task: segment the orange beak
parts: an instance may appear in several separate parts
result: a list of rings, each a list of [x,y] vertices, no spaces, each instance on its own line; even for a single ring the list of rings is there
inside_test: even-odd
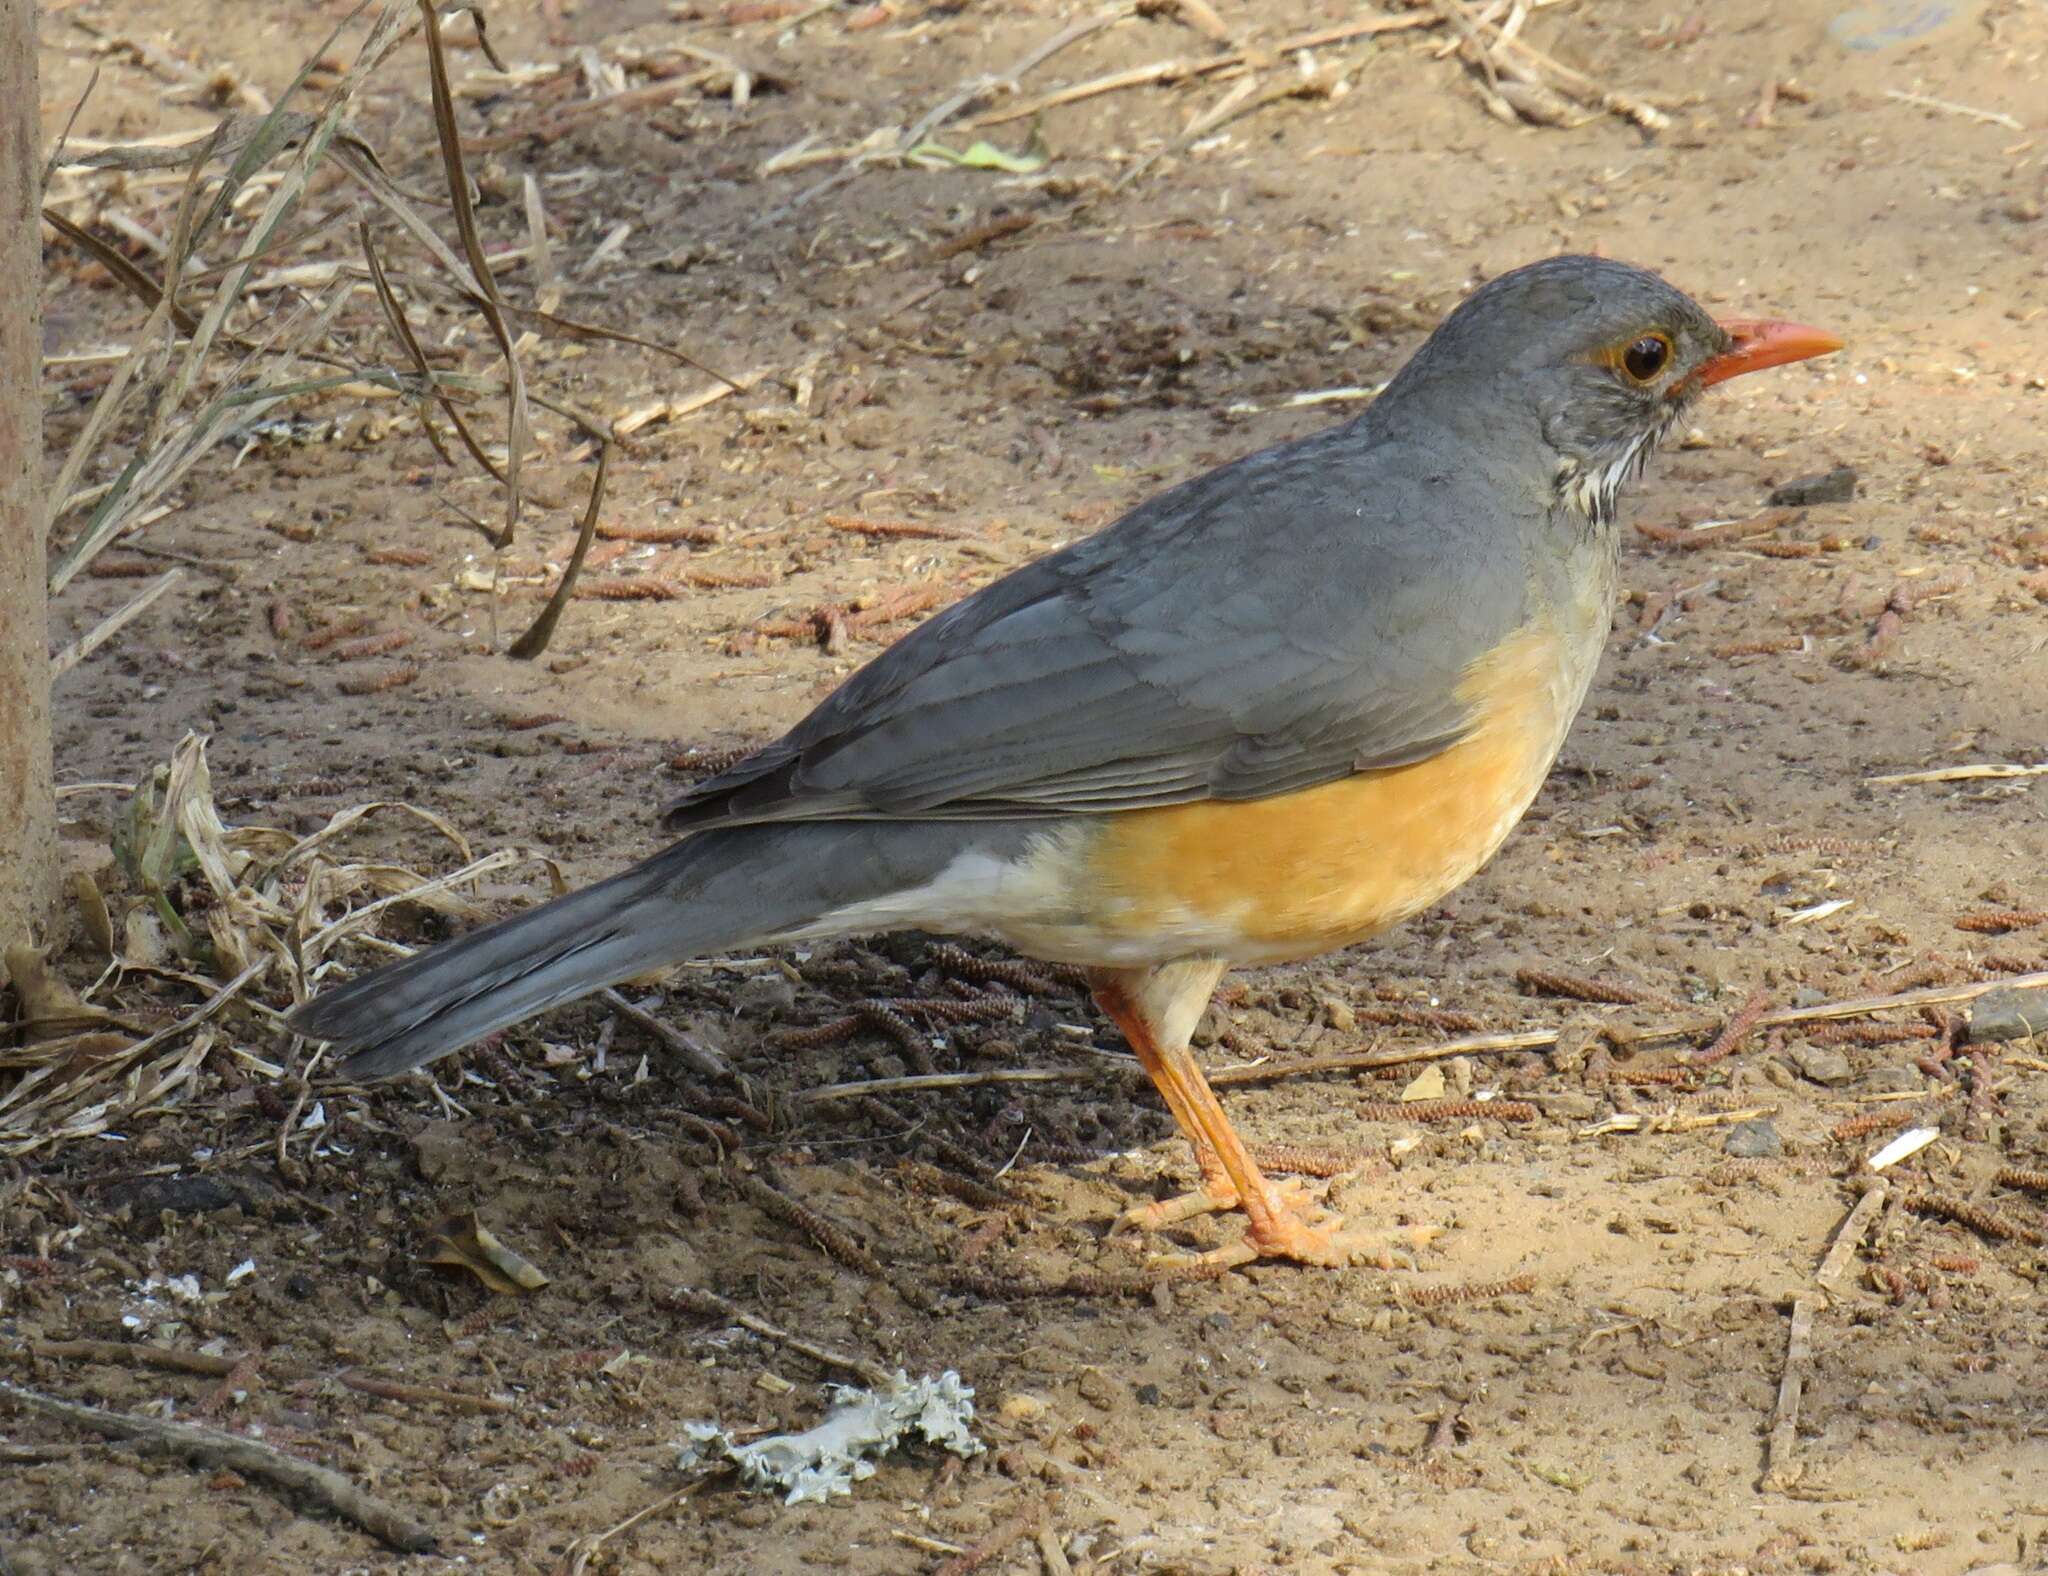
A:
[[[1738,375],[1831,353],[1843,348],[1843,341],[1834,335],[1812,327],[1783,321],[1731,320],[1718,324],[1734,341],[1729,349],[1703,364],[1697,377],[1702,388]]]

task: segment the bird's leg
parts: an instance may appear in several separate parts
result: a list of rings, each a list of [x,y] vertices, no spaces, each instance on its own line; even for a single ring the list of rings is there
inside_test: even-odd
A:
[[[1249,1222],[1242,1241],[1200,1256],[1201,1262],[1228,1267],[1266,1256],[1328,1266],[1368,1260],[1390,1267],[1398,1260],[1394,1244],[1374,1234],[1343,1230],[1341,1219],[1320,1208],[1297,1187],[1277,1188],[1265,1177],[1238,1136],[1188,1048],[1189,1036],[1224,968],[1219,962],[1191,961],[1141,970],[1095,970],[1090,975],[1096,1001],[1121,1029],[1202,1164],[1205,1186],[1200,1192],[1131,1212],[1126,1222],[1152,1227],[1231,1207],[1243,1208]]]

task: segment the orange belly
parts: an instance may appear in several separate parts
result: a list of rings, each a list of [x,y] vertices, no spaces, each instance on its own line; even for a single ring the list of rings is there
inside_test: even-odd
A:
[[[1355,943],[1435,903],[1470,877],[1491,857],[1538,792],[1575,711],[1582,686],[1570,681],[1555,638],[1526,630],[1469,673],[1460,693],[1474,709],[1474,730],[1467,738],[1436,756],[1412,765],[1360,774],[1303,791],[1251,802],[1203,802],[1111,816],[1085,854],[1089,928],[1128,944],[1185,935],[1190,949],[1248,962],[1302,957]]]

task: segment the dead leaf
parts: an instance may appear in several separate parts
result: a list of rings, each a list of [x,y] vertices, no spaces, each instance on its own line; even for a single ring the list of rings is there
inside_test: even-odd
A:
[[[115,952],[115,940],[110,912],[96,882],[90,873],[80,870],[73,873],[71,880],[74,897],[78,905],[83,926],[96,951],[103,957],[112,957]]]
[[[474,1210],[449,1216],[436,1225],[430,1245],[432,1250],[424,1260],[427,1264],[467,1270],[495,1294],[512,1295],[538,1290],[548,1284],[548,1277],[524,1257],[504,1244],[482,1225]]]
[[[60,979],[52,973],[39,951],[24,944],[7,948],[4,961],[20,1007],[15,1031],[24,1043],[55,1038],[105,1026],[116,1021],[112,1014],[86,1004]]]

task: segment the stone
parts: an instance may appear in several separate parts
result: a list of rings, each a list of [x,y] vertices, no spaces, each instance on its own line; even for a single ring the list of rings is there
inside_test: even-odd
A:
[[[460,1174],[471,1160],[472,1141],[463,1123],[455,1120],[430,1123],[412,1138],[415,1163],[423,1181],[440,1182]]]
[[[1789,1054],[1794,1065],[1802,1076],[1812,1082],[1831,1087],[1846,1083],[1853,1075],[1853,1068],[1847,1056],[1836,1047],[1811,1045],[1801,1043],[1790,1048]]]
[[[1976,1001],[1971,1012],[1968,1038],[1972,1044],[2026,1038],[2048,1032],[2048,988],[2008,989],[1990,992]]]
[[[1767,502],[1773,507],[1804,507],[1819,504],[1850,502],[1856,495],[1859,478],[1855,467],[1843,465],[1824,473],[1811,474],[1795,478],[1773,489]]]
[[[1730,1128],[1724,1143],[1725,1152],[1733,1158],[1744,1159],[1777,1158],[1783,1153],[1783,1141],[1773,1122],[1766,1118],[1757,1118],[1736,1124]]]
[[[795,985],[778,971],[772,970],[750,976],[739,984],[732,996],[733,1009],[742,1016],[753,1015],[782,1016],[795,1007],[797,997]]]

